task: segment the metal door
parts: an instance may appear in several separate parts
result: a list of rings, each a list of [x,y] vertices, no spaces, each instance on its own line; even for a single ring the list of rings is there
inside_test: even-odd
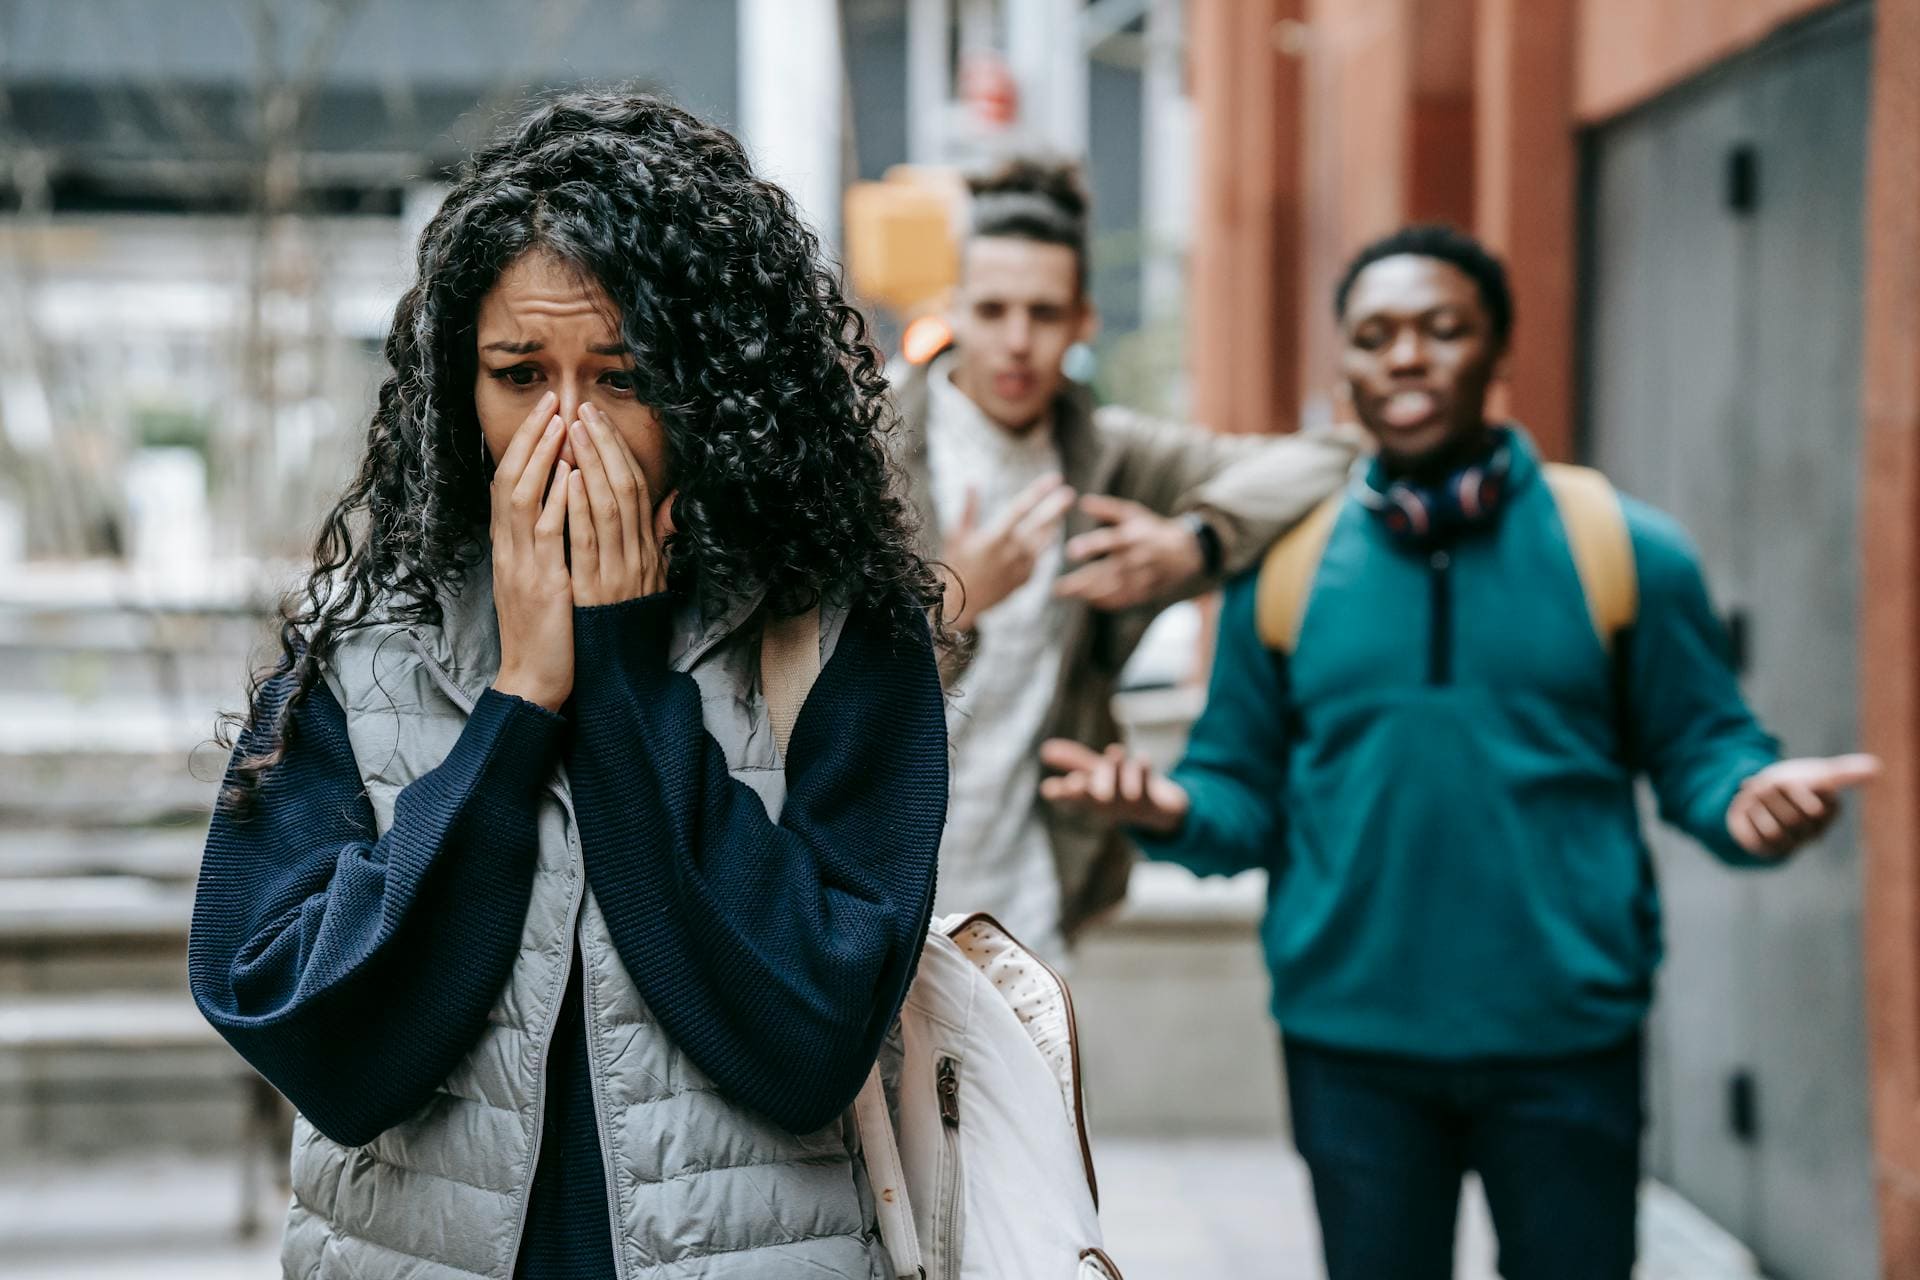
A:
[[[1621,487],[1677,515],[1698,540],[1717,601],[1731,618],[1752,703],[1795,755],[1850,750],[1856,740],[1857,508],[1864,170],[1870,31],[1866,5],[1806,25],[1629,118],[1596,131],[1590,152],[1585,423],[1588,453]],[[1651,1033],[1651,1168],[1747,1241],[1779,1280],[1868,1280],[1877,1273],[1861,953],[1859,843],[1850,823],[1779,872],[1733,874],[1670,832],[1655,837],[1670,950]]]

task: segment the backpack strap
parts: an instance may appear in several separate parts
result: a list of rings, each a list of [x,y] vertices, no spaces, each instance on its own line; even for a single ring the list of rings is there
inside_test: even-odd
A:
[[[817,607],[790,618],[768,616],[763,625],[760,655],[761,683],[779,755],[783,763],[800,710],[820,671],[820,619]]]
[[[894,1275],[900,1280],[925,1280],[926,1273],[913,1218],[906,1178],[880,1072],[876,1065],[859,1093],[854,1108],[856,1125],[861,1143],[863,1159],[875,1205],[880,1237],[890,1256]]]
[[[1256,625],[1261,640],[1269,648],[1290,656],[1297,643],[1310,589],[1346,496],[1343,490],[1325,499],[1269,550],[1260,569],[1256,587]]]
[[[1614,653],[1619,636],[1636,621],[1638,606],[1638,582],[1631,536],[1617,492],[1602,473],[1589,468],[1550,463],[1543,466],[1544,477],[1556,503],[1596,633],[1607,653]]]
[[[856,1099],[853,1112],[862,1147],[862,1157],[875,1204],[880,1235],[899,1280],[924,1280],[925,1270],[913,1220],[906,1179],[879,1066],[876,1062]],[[761,683],[779,755],[784,763],[799,712],[820,671],[820,619],[817,607],[790,618],[767,616],[763,624],[760,654]]]
[[[1638,607],[1638,584],[1630,532],[1616,491],[1603,474],[1590,468],[1548,463],[1542,471],[1558,508],[1597,637],[1611,654],[1618,636],[1636,622]],[[1269,648],[1289,656],[1297,644],[1312,584],[1345,496],[1338,493],[1325,501],[1269,550],[1260,570],[1256,591],[1256,622],[1261,641]]]

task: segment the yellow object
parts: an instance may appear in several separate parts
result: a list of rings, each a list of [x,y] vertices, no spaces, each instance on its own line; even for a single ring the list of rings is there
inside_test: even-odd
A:
[[[953,337],[951,327],[943,316],[934,313],[921,316],[910,323],[902,335],[901,354],[909,364],[923,364],[930,360],[949,344]]]
[[[1544,468],[1545,479],[1556,501],[1598,637],[1610,654],[1616,637],[1636,620],[1638,604],[1638,584],[1631,538],[1615,489],[1599,471],[1565,464],[1547,464]]]
[[[1263,645],[1290,656],[1295,647],[1305,609],[1306,599],[1334,525],[1345,502],[1345,492],[1340,490],[1320,503],[1269,551],[1262,565],[1256,587],[1256,625]]]
[[[951,196],[937,187],[915,180],[892,180],[852,184],[846,193],[843,219],[847,269],[856,295],[904,312],[945,292],[954,284],[957,273],[957,246],[954,234]]]

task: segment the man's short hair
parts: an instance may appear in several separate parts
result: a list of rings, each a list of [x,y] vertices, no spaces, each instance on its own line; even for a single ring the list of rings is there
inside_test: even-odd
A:
[[[1071,161],[1034,156],[1015,156],[988,171],[968,177],[970,200],[968,233],[972,237],[1007,237],[1065,246],[1075,253],[1077,286],[1084,292],[1087,272],[1088,218],[1090,201],[1079,166]]]
[[[1506,271],[1503,262],[1474,237],[1448,225],[1415,225],[1405,227],[1362,248],[1345,268],[1334,291],[1334,313],[1337,320],[1343,318],[1349,295],[1358,276],[1369,266],[1385,258],[1406,255],[1430,258],[1451,264],[1473,280],[1486,308],[1495,341],[1504,348],[1510,336],[1514,320],[1514,307]]]

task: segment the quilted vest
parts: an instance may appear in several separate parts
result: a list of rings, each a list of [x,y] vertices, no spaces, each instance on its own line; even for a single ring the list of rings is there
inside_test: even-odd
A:
[[[851,1113],[816,1133],[796,1135],[730,1102],[654,1021],[621,959],[587,881],[566,778],[557,770],[540,806],[537,870],[515,965],[475,1045],[418,1114],[357,1149],[337,1144],[297,1118],[292,1155],[293,1199],[283,1243],[283,1272],[292,1280],[404,1276],[417,1280],[512,1280],[540,1146],[549,1044],[577,942],[593,1093],[606,1174],[608,1226],[620,1280],[743,1280],[808,1275],[880,1280],[889,1273]],[[446,602],[442,627],[380,625],[350,634],[330,657],[326,678],[346,715],[350,741],[380,829],[390,826],[398,792],[447,757],[474,702],[498,673],[499,653],[489,564],[483,561]],[[722,747],[733,776],[752,787],[777,819],[786,783],[757,677],[758,631],[750,602],[715,621],[685,607],[676,617],[669,661],[700,685],[705,726]],[[821,624],[823,660],[837,641],[845,614],[828,611]]]

